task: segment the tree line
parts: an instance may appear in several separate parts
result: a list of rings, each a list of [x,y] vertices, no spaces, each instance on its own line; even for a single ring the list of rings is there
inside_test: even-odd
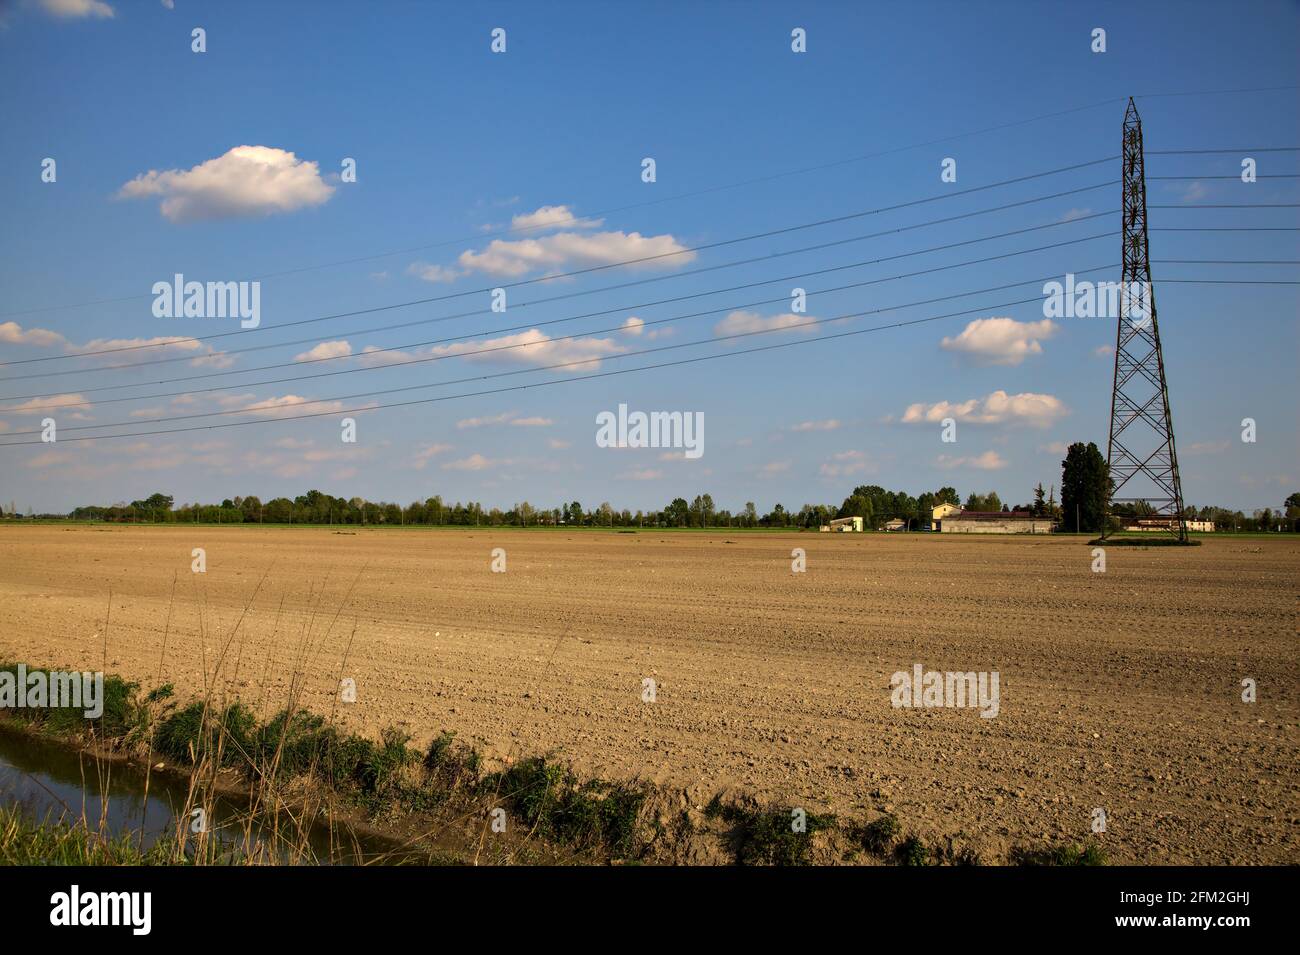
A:
[[[1056,522],[1063,531],[1100,532],[1113,486],[1104,457],[1094,443],[1070,445],[1062,465],[1059,504],[1054,484],[1046,491],[1040,481],[1027,504],[1007,505],[995,491],[969,493],[964,501],[951,485],[914,495],[873,485],[856,486],[841,504],[805,504],[796,511],[779,504],[761,515],[752,501],[735,511],[717,508],[711,494],[675,498],[659,510],[615,509],[608,501],[586,508],[578,501],[540,508],[524,500],[505,510],[471,501],[448,503],[439,495],[407,504],[338,497],[314,489],[294,498],[278,497],[264,502],[254,495],[224,499],[220,504],[176,503],[173,496],[158,492],[147,498],[108,506],[90,505],[75,508],[70,514],[41,516],[113,522],[360,525],[653,527],[700,528],[817,528],[836,518],[860,516],[866,528],[879,529],[896,520],[910,530],[929,529],[933,507],[949,503],[975,511],[1030,514]],[[1214,520],[1220,530],[1297,530],[1300,523],[1300,491],[1287,498],[1284,510],[1261,509],[1250,515],[1220,507],[1185,507],[1188,519]],[[1141,503],[1112,505],[1111,521],[1118,524],[1153,512]]]

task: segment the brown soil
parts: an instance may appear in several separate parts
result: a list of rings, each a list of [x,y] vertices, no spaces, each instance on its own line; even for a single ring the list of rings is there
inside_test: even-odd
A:
[[[282,706],[296,668],[308,675],[307,705],[369,734],[397,724],[423,744],[445,728],[497,758],[552,751],[586,774],[610,778],[640,777],[682,788],[696,806],[729,787],[775,802],[851,815],[886,809],[923,835],[962,835],[994,859],[1013,845],[1085,840],[1097,807],[1107,814],[1104,849],[1112,862],[1293,863],[1300,861],[1296,608],[1300,539],[1210,538],[1197,548],[1109,548],[1106,574],[1092,573],[1090,547],[1080,539],[802,534],[398,529],[118,527],[54,526],[0,527],[0,658],[59,668],[102,669],[151,685],[171,681],[182,696],[200,695],[232,630],[235,634],[219,683],[265,714]],[[891,706],[890,675],[918,664],[941,670],[1000,672],[1000,713],[984,720],[976,709],[902,709]],[[340,674],[356,680],[356,703],[336,703]],[[807,573],[790,573],[793,547],[807,550]],[[189,570],[194,547],[207,549],[207,574]],[[1257,680],[1258,702],[1242,703],[1242,679]],[[507,572],[490,571],[495,547],[506,550]],[[656,702],[642,702],[644,678],[656,680]]]

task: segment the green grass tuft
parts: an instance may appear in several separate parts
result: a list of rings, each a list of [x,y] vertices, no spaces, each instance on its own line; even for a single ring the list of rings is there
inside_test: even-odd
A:
[[[729,835],[734,861],[740,865],[801,866],[811,864],[812,835],[819,831],[835,829],[838,825],[837,816],[805,812],[803,832],[794,829],[794,809],[790,807],[761,810],[723,804],[716,795],[706,808],[706,815],[730,823],[732,827]]]
[[[530,757],[484,779],[478,788],[482,794],[499,793],[502,800],[512,806],[528,827],[545,837],[572,845],[580,849],[603,849],[620,857],[637,853],[638,818],[646,797],[646,790],[633,784],[617,784],[600,781],[579,782],[572,771],[543,757]]]
[[[901,830],[897,818],[891,814],[886,814],[864,826],[858,834],[858,839],[867,850],[878,856],[884,857],[889,855]]]
[[[911,834],[896,846],[894,853],[900,865],[909,866],[926,866],[933,865],[930,850],[918,836]]]
[[[1012,850],[1010,857],[1012,864],[1026,866],[1100,866],[1106,864],[1104,852],[1096,843],[1090,843],[1085,847],[1069,844],[1040,848],[1018,847]]]
[[[154,865],[176,864],[176,854],[161,841],[143,852],[129,834],[112,838],[77,824],[47,820],[39,824],[26,817],[17,808],[0,806],[0,865],[65,865],[69,866]]]

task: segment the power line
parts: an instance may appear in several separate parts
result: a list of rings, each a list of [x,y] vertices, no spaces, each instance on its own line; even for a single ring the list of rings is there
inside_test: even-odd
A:
[[[867,266],[1053,228],[1063,227],[1118,213],[1111,211],[1080,216],[1064,221],[1058,221],[894,255],[880,257],[825,269],[799,273],[781,278],[704,291],[646,302],[618,306],[574,316],[567,320],[599,316],[621,311],[630,311],[767,284],[848,269]],[[794,249],[694,270],[694,274],[775,259],[787,256],[867,240],[936,223],[931,222]],[[183,355],[110,366],[98,369],[77,369],[5,377],[1,381],[14,381],[152,366],[194,360],[194,356]],[[325,357],[246,368],[203,373],[152,382],[156,384],[251,373],[255,371],[345,359],[354,355]],[[431,324],[492,313],[490,308],[472,311],[369,329],[360,329],[336,333],[343,336],[369,334],[395,329]],[[544,322],[482,331],[446,339],[398,345],[375,349],[370,353],[397,350],[471,337],[480,334],[495,334],[556,322]],[[645,284],[641,281],[566,294],[519,304],[512,307],[516,309],[589,295],[633,285]],[[322,339],[309,338],[227,350],[221,355],[231,355],[306,344],[322,343]],[[81,389],[86,392],[138,387],[139,383]],[[963,218],[992,210],[982,210],[978,212],[950,218]],[[0,400],[22,400],[22,398],[5,398]],[[1055,244],[1040,248],[1054,248]],[[47,395],[23,396],[42,397]]]
[[[1104,217],[1116,214],[1112,211],[1079,216],[1065,221],[1060,221],[929,248],[770,279],[652,301],[620,306],[548,321],[479,331],[462,335],[371,349],[364,354],[374,354],[442,344],[476,337],[480,335],[501,334],[610,314],[621,311],[633,311],[665,304],[819,275],[896,260],[953,248]],[[1040,201],[1053,195],[1019,202],[902,227],[882,233],[876,233],[757,257],[693,270],[692,274],[781,257],[927,226],[989,213],[1010,207]],[[249,374],[259,371],[327,362],[348,360],[357,356],[351,353],[347,355],[329,356],[295,361],[274,363],[248,368],[211,372],[158,380],[150,384],[163,384]],[[1093,236],[1061,243],[1055,243],[917,272],[884,278],[824,291],[834,291],[940,271],[1068,245],[1103,236]],[[19,380],[82,373],[88,371],[105,371],[193,360],[193,356],[181,356],[173,358],[145,361],[99,369],[84,369],[11,377],[3,380]],[[372,329],[338,333],[345,335],[368,333],[423,324],[433,323],[491,312],[486,309]],[[1153,208],[1191,209],[1204,208],[1230,208],[1297,207],[1294,203],[1262,204],[1206,204],[1157,206]],[[514,307],[519,308],[632,285],[643,284],[646,279],[633,282],[527,302]],[[225,390],[221,388],[211,388],[188,392],[177,392],[106,400],[99,402],[105,404],[120,401],[148,400],[160,397],[174,397],[178,395]],[[317,339],[302,339],[295,341],[276,343],[225,352],[231,354],[317,342]],[[295,376],[260,382],[248,382],[229,387],[253,387],[326,376],[335,372],[324,375]],[[143,383],[128,383],[78,389],[79,393],[86,394],[140,387]],[[0,397],[0,401],[20,401],[59,396],[65,392],[52,392]],[[731,308],[743,308],[772,303],[781,299],[772,299],[751,303],[737,304]],[[386,366],[349,370],[349,372],[375,370],[381,367],[399,367],[413,362],[396,362]],[[696,313],[688,317],[710,313],[719,309]],[[654,280],[683,276],[658,277]],[[1249,264],[1238,259],[1235,264]],[[1210,262],[1216,260],[1187,260]],[[51,407],[69,407],[68,404]],[[598,334],[603,332],[589,332],[586,334]],[[78,406],[90,406],[88,402]],[[1223,264],[1234,264],[1219,260]]]
[[[1187,91],[1134,95],[1133,99],[1167,98],[1188,96],[1241,94],[1263,92],[1290,91],[1300,90],[1300,86],[1289,85],[1287,86],[1278,86],[1247,88]]]
[[[259,329],[244,329],[205,336],[171,337],[163,341],[85,351],[70,355],[46,356],[0,362],[0,367],[15,365],[79,359],[108,354],[149,349],[174,347],[180,344],[205,342],[250,332],[284,328],[432,303],[492,291],[498,288],[512,288],[660,259],[773,236],[880,213],[948,198],[955,198],[975,192],[1098,164],[1110,160],[1102,159],[981,186],[959,192],[939,195],[895,205],[735,238],[676,251],[595,266],[566,273],[542,276],[518,282],[408,301],[293,321]],[[657,281],[661,281],[754,262],[787,254],[795,254],[937,224],[981,215],[1093,190],[1117,184],[1113,181],[1061,192],[991,208],[864,236],[773,254],[661,276],[654,277],[538,300],[542,302],[553,301]],[[1150,207],[1161,209],[1212,208],[1296,208],[1296,203],[1239,204],[1155,205]],[[368,333],[488,313],[490,308],[451,316],[351,332],[335,333],[344,335]],[[196,356],[186,355],[165,359],[99,368],[80,369],[50,374],[65,374],[114,370],[150,364],[186,361],[193,361]],[[319,342],[319,339],[301,339],[293,341],[226,350],[223,354],[234,354],[263,349]],[[1147,178],[1187,179],[1238,178],[1234,176],[1221,177],[1151,177]],[[1,380],[20,380],[44,375],[14,376]],[[1296,176],[1276,175],[1259,178],[1296,178]],[[245,373],[247,368],[230,373]],[[534,302],[515,306],[524,307]],[[1089,217],[1077,217],[1074,221]]]
[[[52,410],[164,398],[257,387],[338,375],[384,370],[432,361],[468,357],[489,352],[536,347],[535,341],[510,345],[418,358],[366,367],[351,368],[284,378],[185,391],[43,406],[27,406],[23,411]],[[828,294],[955,269],[1115,236],[1119,232],[1108,232],[1065,241],[897,275],[882,277],[825,289],[807,291],[807,296]],[[596,315],[629,310],[621,306],[601,313],[565,317],[549,321],[478,332],[364,352],[360,355],[338,356],[338,359],[378,354],[387,351],[443,344],[486,335],[498,335],[510,332],[550,326]],[[735,310],[789,301],[789,294],[775,298],[727,305],[692,313],[644,322],[642,328]],[[705,292],[663,301],[658,304],[793,280],[911,255],[907,254],[866,263],[859,263]],[[590,330],[549,339],[548,343],[575,339],[587,336],[627,331],[622,325],[609,328]],[[0,398],[0,401],[18,401],[44,397],[57,397],[60,393]],[[266,367],[283,367],[309,363],[290,362]],[[85,394],[104,389],[82,389],[77,393]],[[140,387],[136,385],[107,386],[113,388]]]
[[[628,357],[664,350],[723,341],[736,337],[742,337],[767,331],[784,331],[823,324],[832,321],[929,304],[1051,280],[1055,275],[1046,277],[944,296],[828,319],[816,319],[785,328],[742,333],[624,353],[620,355],[601,356],[598,360]],[[476,376],[442,382],[414,385],[311,400],[302,404],[317,404],[390,394],[439,386],[508,376],[592,363],[593,359],[583,360],[514,371]],[[129,426],[133,424],[151,424],[182,420],[261,412],[276,409],[255,404],[247,407],[214,412],[196,413],[144,420],[137,422],[114,422],[91,425],[66,426],[63,431],[84,431],[104,428]],[[521,346],[500,346],[480,352],[508,351]],[[28,431],[16,431],[7,433],[13,435],[40,434],[40,428]],[[1083,270],[1075,274],[1082,274],[1118,266],[1112,265]],[[72,404],[55,407],[76,407]]]
[[[1266,147],[1262,148],[1224,149],[1220,148],[1210,149],[1177,149],[1155,150],[1144,150],[1144,155],[1185,155],[1218,154],[1265,153],[1278,152],[1295,152],[1300,151],[1300,147]]]
[[[1300,203],[1245,203],[1179,204],[1147,204],[1148,209],[1176,210],[1187,209],[1246,209],[1269,208],[1300,208]]]
[[[1157,227],[1153,226],[1148,228],[1148,231],[1210,232],[1293,232],[1300,231],[1299,227]]]
[[[77,442],[142,437],[319,418],[429,404],[469,397],[477,397],[590,380],[745,355],[845,338],[863,334],[921,324],[986,311],[1041,301],[1041,295],[1028,298],[951,313],[815,337],[635,367],[493,389],[351,409],[325,411],[293,416],[106,435],[87,435],[60,440],[67,442]],[[481,376],[485,379],[592,363],[589,359],[546,367]],[[876,310],[839,316],[795,327],[839,321],[903,307],[897,306],[888,309]],[[787,328],[740,333],[711,341],[718,341],[791,330]],[[634,354],[645,354],[693,345],[699,343],[682,343],[645,350]],[[1,442],[0,447],[36,444],[44,443],[39,441]],[[616,357],[631,357],[633,353],[628,354]],[[1075,274],[1086,274],[1090,269]]]
[[[1046,277],[892,306],[804,322],[797,325],[744,332],[613,355],[577,360],[549,365],[443,381],[311,400],[292,406],[296,408],[331,402],[406,392],[482,380],[487,380],[591,364],[597,361],[619,359],[767,334],[796,330],[876,314],[995,291],[1051,280],[1054,276]],[[219,427],[229,427],[317,417],[346,415],[447,399],[441,398],[329,411],[258,420],[164,430],[127,432],[123,434],[91,436],[63,440],[94,440],[100,438],[135,437]],[[137,422],[120,422],[66,427],[64,431],[80,431],[216,417],[240,414],[258,413],[279,410],[275,407],[262,404],[239,409],[228,409],[224,411],[172,416]],[[1013,302],[975,308],[948,314],[815,339],[780,344],[741,352],[762,351],[810,341],[819,341],[886,328],[901,327],[997,309],[1041,300],[1041,295]],[[1168,279],[1162,281],[1218,284],[1219,280],[1179,279]],[[1118,267],[1114,264],[1080,270],[1074,274],[1085,274]],[[613,372],[562,380],[586,380],[622,372]],[[12,436],[42,433],[38,430],[11,432]],[[22,442],[6,442],[0,446],[43,443],[35,441]],[[489,391],[449,397],[465,397],[498,392]],[[666,364],[683,364],[705,359],[691,359]],[[503,346],[485,351],[507,350],[518,346]],[[527,385],[499,390],[506,391],[535,386]],[[666,365],[653,365],[634,370],[645,370]],[[704,358],[723,357],[731,353],[722,353]],[[1239,284],[1274,284],[1248,281]],[[558,382],[541,382],[534,385],[551,384]],[[1300,285],[1300,282],[1287,283]]]
[[[997,131],[1123,102],[1120,97],[1083,106],[1058,111],[1023,120],[1000,124],[964,133],[833,161],[813,166],[800,168],[612,208],[541,225],[500,230],[415,246],[388,252],[339,260],[333,262],[266,273],[253,277],[258,280],[353,264],[486,239],[544,230],[617,213],[711,194],[829,169]],[[21,315],[146,299],[148,295],[131,295],[72,304],[0,313],[0,318]]]
[[[272,278],[369,261],[489,238],[532,232],[624,211],[692,198],[810,173],[1008,129],[1125,102],[1125,97],[1121,96],[1097,102],[926,141],[796,169],[593,212],[542,225],[519,227],[430,243],[387,252],[255,275],[254,280]],[[1230,95],[1297,90],[1300,85],[1250,88],[1172,92],[1134,95],[1135,99],[1213,95]],[[147,299],[148,295],[129,295],[83,302],[0,313],[0,318]],[[1255,152],[1289,151],[1295,147],[1272,147],[1249,150]],[[1174,152],[1215,152],[1215,150],[1179,150]]]
[[[1161,284],[1167,283],[1188,284],[1221,284],[1244,285],[1300,285],[1300,280],[1231,280],[1209,279],[1187,279],[1165,278],[1160,280]]]
[[[1241,175],[1201,175],[1197,176],[1181,175],[1145,176],[1147,180],[1183,181],[1192,180],[1239,180]],[[1257,179],[1293,179],[1300,178],[1300,174],[1261,174],[1256,176]]]
[[[514,308],[519,308],[704,273],[903,232],[1006,210],[1117,184],[1110,182],[1060,192],[879,232],[680,272],[669,275],[655,276],[517,304]],[[51,356],[0,362],[0,366],[92,357],[97,355],[145,349],[171,347],[190,342],[202,342],[247,333],[241,330],[206,336],[200,336],[83,352],[73,355]],[[69,374],[89,373],[195,360],[195,356],[182,356],[109,366],[9,377],[1,380],[20,380]],[[407,307],[445,298],[423,299],[299,320],[275,326],[281,328]],[[336,333],[342,336],[373,333],[491,313],[491,309],[482,309],[446,316]],[[1190,204],[1150,205],[1155,209],[1296,208],[1297,203],[1233,203],[1229,204]],[[324,339],[309,338],[222,351],[226,355],[304,344],[320,344]],[[242,374],[273,367],[284,367],[290,362],[250,369],[240,369],[178,378],[169,380],[191,380],[228,374]],[[1035,228],[1044,228],[1098,217],[1092,214]],[[135,385],[120,385],[90,390],[107,390]],[[1006,236],[1034,230],[1028,229],[1000,234]],[[651,307],[647,305],[634,305],[629,308]]]
[[[60,440],[64,442],[92,441],[126,437],[134,438],[164,434],[274,423],[330,416],[337,416],[431,403],[459,398],[501,393],[577,381],[581,381],[747,354],[918,324],[985,311],[1041,301],[1041,295],[1029,298],[942,315],[879,326],[810,339],[804,339],[638,367],[513,386],[497,389],[344,410],[335,410],[283,417],[108,435],[88,435]],[[781,329],[764,329],[725,336],[703,342],[682,343],[639,351],[609,358],[629,357],[700,344],[784,331],[894,310],[905,306],[895,306],[888,309],[880,309],[838,316]],[[487,379],[593,363],[591,358],[553,365],[481,376],[473,380]],[[45,443],[38,440],[0,443],[1,447]]]
[[[275,328],[283,328],[340,317],[368,313],[489,293],[497,289],[509,289],[585,275],[614,268],[635,265],[790,233],[926,204],[947,199],[959,198],[980,192],[1085,168],[1116,160],[1119,156],[1111,156],[961,190],[943,193],[905,202],[727,239],[678,250],[592,266],[563,273],[546,274],[532,278],[379,307],[279,324]],[[249,329],[209,336],[181,339],[172,342],[130,346],[114,349],[106,349],[74,355],[65,355],[0,362],[0,366],[85,357],[116,352],[174,345],[182,341],[204,341],[231,335],[248,334],[262,329]],[[1114,185],[1116,180],[1090,188]]]
[[[1227,260],[1195,259],[1154,259],[1153,264],[1205,264],[1228,265],[1300,265],[1300,260]]]
[[[749,258],[700,268],[684,273],[643,279],[521,303],[512,307],[516,309],[608,291],[738,266],[870,239],[997,211],[1054,197],[1059,194],[1019,202],[883,231]],[[970,240],[899,255],[879,258],[828,269],[796,274],[783,280],[867,265],[934,251],[1061,226],[1114,214],[1108,212],[1080,216],[1067,220],[996,234],[982,239]],[[182,355],[169,358],[162,358],[96,368],[87,368],[9,376],[0,381],[14,381],[121,370],[156,365],[196,361],[195,355]],[[342,355],[275,363],[243,369],[233,369],[158,380],[149,383],[159,384],[247,374],[269,369],[348,359],[355,355]],[[760,282],[640,303],[600,310],[570,317],[574,319],[599,316],[619,311],[640,309],[769,283]],[[430,324],[491,313],[490,308],[366,329],[358,329],[334,333],[343,336],[360,335]],[[227,350],[219,354],[225,356],[305,344],[322,343],[328,339],[307,338]],[[1182,204],[1171,206],[1152,206],[1152,208],[1188,209],[1203,208],[1247,208],[1281,206],[1290,206],[1295,204],[1250,204],[1208,205]],[[1290,228],[1233,227],[1224,229],[1209,227],[1176,228],[1171,231],[1242,231],[1298,231]],[[370,353],[385,352],[474,337],[478,332],[457,337],[372,349]],[[138,387],[144,384],[139,382],[79,389],[83,394]],[[538,324],[554,324],[554,322],[545,322],[485,331],[480,334],[490,334],[525,329]],[[62,391],[4,398],[0,400],[19,400],[58,396]],[[1091,189],[1115,183],[1108,183],[1084,188]],[[381,307],[377,309],[401,307],[401,305]],[[1160,227],[1153,227],[1151,231],[1161,231]],[[309,319],[294,324],[317,320]],[[26,361],[37,361],[46,359],[31,359]],[[59,357],[84,357],[80,355]],[[155,346],[132,346],[137,347],[159,347]],[[340,313],[337,317],[351,313]],[[201,359],[209,356],[197,356]]]

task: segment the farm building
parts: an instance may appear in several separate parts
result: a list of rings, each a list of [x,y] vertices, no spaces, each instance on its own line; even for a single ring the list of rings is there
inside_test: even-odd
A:
[[[863,519],[860,515],[832,520],[828,525],[823,525],[819,528],[821,532],[863,532]]]
[[[907,522],[900,518],[896,518],[887,522],[883,525],[883,529],[888,532],[903,531],[907,529]]]
[[[1026,512],[984,512],[953,508],[943,517],[935,516],[934,529],[946,533],[956,533],[1045,534],[1050,533],[1054,522],[1048,518],[1038,518]],[[941,507],[952,508],[950,504]],[[941,509],[935,507],[935,513]]]
[[[1134,532],[1139,531],[1172,531],[1174,522],[1173,518],[1155,518],[1139,519],[1123,527],[1124,531]],[[1185,520],[1186,530],[1193,532],[1215,532],[1215,522],[1199,520]]]
[[[953,504],[945,503],[936,506],[932,508],[932,518],[931,531],[940,531],[940,523],[943,519],[961,513],[961,507]]]

